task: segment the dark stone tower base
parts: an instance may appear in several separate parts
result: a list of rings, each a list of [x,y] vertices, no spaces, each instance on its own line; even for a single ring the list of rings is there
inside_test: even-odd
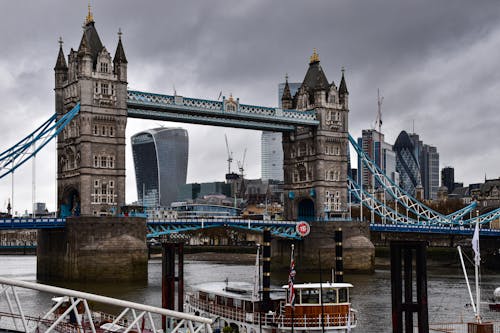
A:
[[[41,281],[89,281],[138,282],[147,283],[147,268],[148,261],[146,241],[146,219],[134,217],[73,217],[67,219],[66,227],[62,229],[47,229],[39,230],[38,235],[37,260],[37,279]]]
[[[280,270],[284,269],[290,265],[290,247],[293,242],[295,245],[295,255],[296,265],[303,270],[316,270],[319,268],[318,255],[318,251],[321,251],[321,267],[326,270],[335,267],[335,247],[334,234],[336,229],[342,228],[343,236],[342,247],[343,245],[343,261],[344,271],[349,272],[373,272],[375,261],[375,248],[370,239],[369,223],[363,222],[337,221],[339,222],[310,222],[311,230],[310,234],[301,241],[295,241],[279,239],[274,239],[272,245],[272,270]]]

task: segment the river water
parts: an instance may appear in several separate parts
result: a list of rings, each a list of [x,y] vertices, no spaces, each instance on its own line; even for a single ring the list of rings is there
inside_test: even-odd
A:
[[[391,332],[391,299],[390,270],[380,269],[369,275],[345,275],[345,282],[351,282],[354,286],[351,294],[353,307],[359,311],[359,322],[356,332]],[[471,308],[465,306],[470,301],[462,273],[461,268],[428,268],[428,288],[429,322],[457,322],[461,320],[472,320],[473,316]],[[60,286],[128,300],[161,307],[161,259],[151,259],[149,263],[149,276],[147,285],[101,283],[93,284],[65,284]],[[232,264],[203,261],[185,260],[185,282],[187,286],[202,282],[230,280],[252,282],[254,273],[253,265],[245,264]],[[0,276],[36,282],[36,256],[0,256]],[[54,296],[24,289],[20,294],[21,302],[29,314],[36,315],[48,310],[51,304],[50,297]],[[485,301],[491,297],[495,288],[500,286],[500,275],[490,274],[483,274],[481,278],[482,298]],[[296,282],[318,282],[320,277],[300,271],[300,264],[297,262],[297,271]],[[287,277],[287,271],[282,274],[273,274],[272,282],[276,287],[286,283]],[[482,311],[485,319],[500,320],[500,312],[490,312],[484,304]]]

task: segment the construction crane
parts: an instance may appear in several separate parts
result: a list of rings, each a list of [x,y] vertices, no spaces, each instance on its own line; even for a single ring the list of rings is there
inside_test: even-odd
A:
[[[227,152],[228,157],[227,161],[228,163],[228,174],[232,173],[231,172],[231,164],[233,160],[233,154],[230,150],[228,142],[227,136],[225,133],[225,140]]]
[[[244,150],[243,157],[242,161],[237,161],[239,172],[240,170],[241,176],[243,179],[244,169],[244,165],[246,157],[247,149],[246,147]]]
[[[241,182],[239,192],[239,197],[242,198],[244,197],[246,190],[245,182],[244,177],[244,166],[246,157],[247,149],[246,147],[244,150],[242,161],[237,161],[239,172],[240,170],[240,180]]]

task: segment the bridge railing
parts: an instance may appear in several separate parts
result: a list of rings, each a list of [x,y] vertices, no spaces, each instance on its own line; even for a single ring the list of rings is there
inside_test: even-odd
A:
[[[7,329],[14,329],[21,332],[89,332],[95,333],[99,328],[114,332],[128,332],[132,330],[139,332],[164,332],[158,326],[163,315],[174,327],[168,332],[177,333],[184,333],[188,331],[194,333],[212,333],[212,320],[207,318],[138,303],[57,287],[0,277],[0,301],[4,310],[1,314],[0,327]],[[52,308],[42,316],[30,316],[24,312],[18,292],[19,287],[47,293],[53,297],[53,295],[61,295],[62,297],[53,298],[54,304]],[[104,304],[122,309],[118,316],[103,316],[102,313],[95,312],[90,309],[89,302]],[[73,319],[67,320],[68,317]]]

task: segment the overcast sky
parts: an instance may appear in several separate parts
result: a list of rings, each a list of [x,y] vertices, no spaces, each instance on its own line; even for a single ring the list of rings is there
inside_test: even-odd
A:
[[[108,0],[92,2],[96,27],[103,43],[113,55],[116,49],[118,28],[123,30],[123,42],[129,65],[129,88],[172,95],[174,86],[179,95],[216,100],[220,90],[227,96],[232,93],[242,104],[277,106],[277,86],[287,72],[292,82],[302,82],[313,47],[317,48],[326,77],[338,85],[342,66],[346,67],[346,78],[350,96],[350,133],[357,138],[363,129],[372,127],[376,116],[378,87],[383,95],[383,131],[388,142],[393,143],[401,130],[416,131],[425,143],[436,146],[440,155],[440,167],[454,166],[456,181],[471,183],[499,177],[500,153],[500,6],[498,1],[440,0],[403,1],[399,0],[379,1],[328,0],[322,1],[259,0],[237,1],[152,1]],[[3,1],[0,16],[0,110],[1,114],[0,151],[5,150],[46,120],[54,111],[54,67],[58,50],[58,37],[63,37],[65,54],[78,46],[87,9],[87,1],[50,0],[38,1]],[[222,181],[227,167],[224,134],[227,135],[236,159],[241,159],[244,149],[248,149],[246,171],[249,178],[260,178],[260,132],[164,122],[163,126],[182,126],[188,130],[190,143],[188,182]],[[46,202],[50,211],[55,209],[55,145],[50,143],[36,160],[36,201]],[[32,167],[27,163],[15,176],[15,210],[21,212],[32,207]],[[127,149],[127,202],[136,200],[135,182],[130,145]],[[127,130],[127,145],[131,135],[141,130],[160,126],[160,122],[129,119]],[[11,177],[0,179],[0,211],[4,210],[11,193]]]

